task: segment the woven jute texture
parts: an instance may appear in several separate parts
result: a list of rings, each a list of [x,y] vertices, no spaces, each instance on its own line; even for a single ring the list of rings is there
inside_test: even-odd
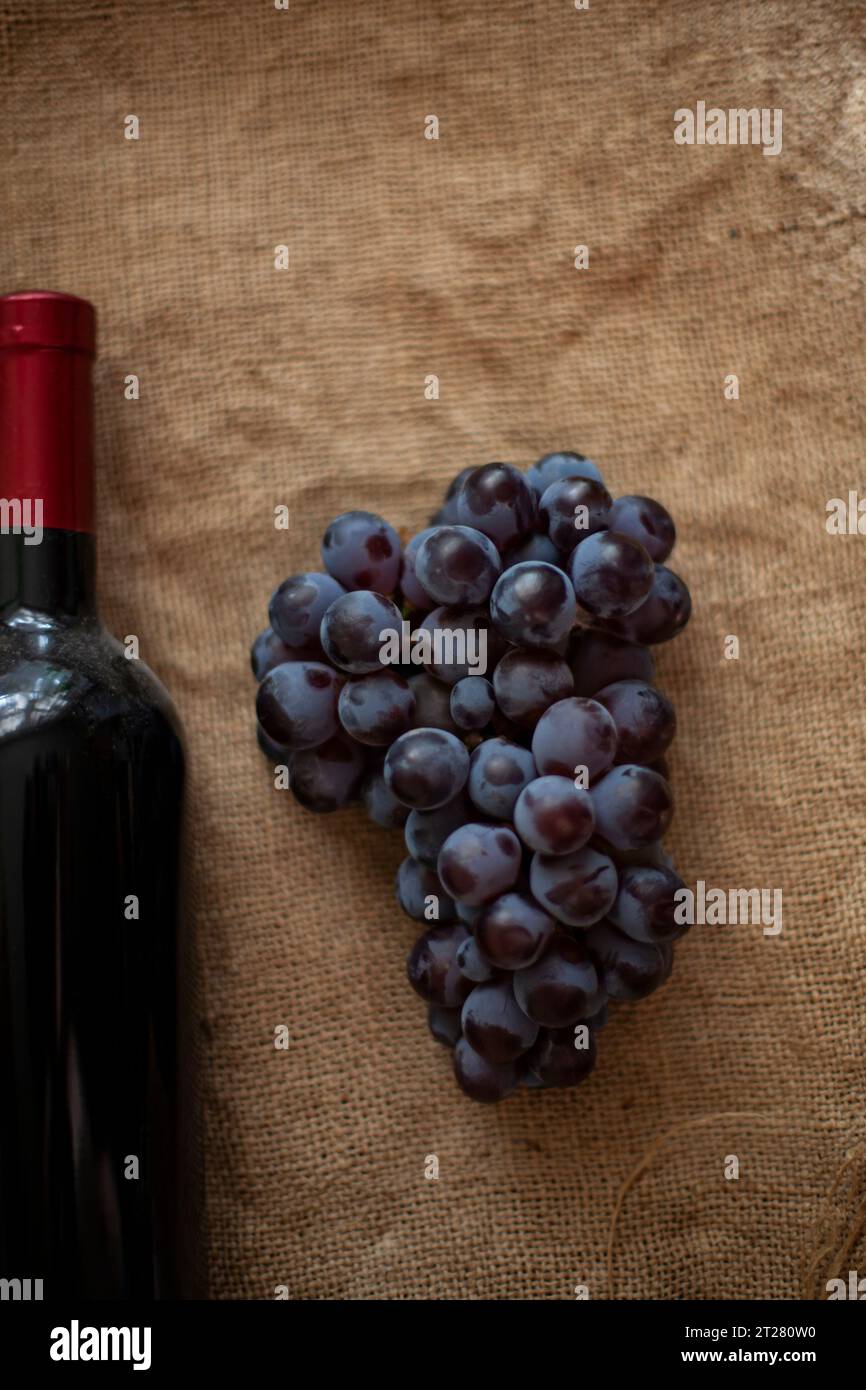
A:
[[[191,899],[202,978],[198,1024],[205,1123],[211,1296],[392,1299],[527,1298],[706,1298],[823,1296],[834,1267],[866,1269],[858,1206],[864,1189],[864,536],[827,534],[827,499],[863,493],[866,57],[860,0],[618,0],[579,11],[567,0],[237,3],[233,0],[0,0],[1,288],[66,288],[99,307],[98,446],[102,605],[115,632],[132,634],[176,698],[190,741]],[[616,1009],[589,1084],[572,1092],[518,1094],[496,1108],[463,1099],[404,974],[413,929],[394,904],[392,880],[403,846],[356,811],[314,818],[280,790],[255,745],[248,649],[281,577],[318,564],[318,537],[337,511],[363,507],[386,515],[405,536],[422,525],[454,471],[496,457],[524,464],[554,448],[576,448],[597,459],[613,489],[656,494],[677,517],[675,564],[694,591],[695,617],[684,635],[658,653],[659,682],[676,702],[681,726],[672,760],[678,808],[670,846],[688,883],[783,890],[783,928],[696,926],[679,948],[672,981],[652,999]],[[782,150],[674,143],[674,112],[697,104],[783,110]],[[290,507],[289,531],[273,527],[276,505]],[[288,1051],[273,1047],[278,1024],[290,1028]],[[725,659],[725,637],[739,638],[739,659]]]

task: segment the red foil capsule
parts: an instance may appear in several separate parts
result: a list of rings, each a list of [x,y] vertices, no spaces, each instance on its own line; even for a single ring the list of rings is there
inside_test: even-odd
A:
[[[21,502],[24,516],[39,517],[43,528],[90,532],[94,530],[91,363],[95,355],[96,317],[92,304],[73,295],[46,291],[29,291],[0,296],[0,498],[8,503]],[[4,510],[4,520],[16,513],[7,506]]]

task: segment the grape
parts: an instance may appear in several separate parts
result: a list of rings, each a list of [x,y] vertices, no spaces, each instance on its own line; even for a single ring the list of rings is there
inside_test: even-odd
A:
[[[269,738],[260,724],[257,721],[256,729],[257,741],[260,749],[274,764],[285,765],[290,755],[288,750],[282,745]]]
[[[571,778],[547,774],[530,782],[520,794],[515,805],[513,818],[516,831],[525,845],[534,851],[553,856],[571,853],[583,847],[591,837],[594,827],[594,808],[589,792],[585,789],[577,787]]]
[[[413,809],[430,810],[443,805],[457,796],[465,784],[469,769],[469,753],[457,737],[443,730],[422,728],[408,731],[393,743],[385,758],[384,773],[387,784],[398,798]]]
[[[551,705],[539,719],[532,740],[532,750],[539,773],[575,777],[575,768],[586,767],[590,781],[612,766],[616,753],[616,728],[608,711],[595,700],[578,697],[569,697]]]
[[[475,929],[477,942],[486,958],[501,969],[518,970],[532,964],[543,952],[555,928],[555,922],[528,893],[511,890],[481,909]]]
[[[571,927],[587,927],[601,919],[615,901],[618,880],[615,866],[610,858],[587,845],[570,854],[553,856],[535,853],[530,868],[530,881],[532,893],[541,906],[562,922]]]
[[[608,915],[611,921],[623,932],[634,940],[649,943],[671,942],[686,933],[689,924],[675,922],[676,905],[675,894],[684,888],[683,882],[675,872],[664,866],[628,866],[620,872],[617,898]]]
[[[490,601],[490,615],[499,632],[511,642],[531,647],[552,645],[568,635],[574,625],[576,614],[575,597],[568,577],[556,566],[536,561],[528,561],[513,566],[505,571],[496,582]]]
[[[327,528],[322,541],[322,559],[329,574],[349,590],[373,590],[381,594],[389,595],[395,590],[399,579],[401,559],[400,543],[396,531],[379,516],[365,511],[351,511],[338,516]]]
[[[462,791],[458,796],[433,810],[412,810],[409,814],[405,827],[406,846],[412,856],[435,870],[440,850],[445,841],[454,830],[470,821],[476,813],[466,793]]]
[[[408,682],[391,670],[379,670],[371,674],[349,678],[341,690],[338,705],[339,718],[346,732],[361,743],[374,746],[386,746],[410,728],[414,711],[414,697]]]
[[[470,675],[484,675],[493,670],[505,648],[505,642],[492,623],[486,606],[463,607],[441,606],[425,617],[420,627],[429,632],[435,641],[437,632],[443,649],[438,653],[434,647],[428,667],[429,672],[440,680],[451,685]]]
[[[469,1097],[477,1101],[491,1103],[505,1098],[517,1085],[517,1069],[510,1063],[499,1065],[490,1062],[480,1056],[464,1038],[460,1038],[454,1049],[454,1071],[459,1086]]]
[[[594,618],[620,618],[630,613],[644,602],[653,585],[653,563],[644,548],[632,538],[613,531],[602,531],[581,542],[573,552],[570,564],[570,574],[577,602]]]
[[[568,666],[562,658],[548,651],[530,651],[516,648],[508,651],[499,662],[493,675],[493,687],[500,711],[509,719],[522,726],[533,728],[543,712],[551,705],[570,695],[573,688],[573,679]]]
[[[468,676],[457,682],[451,689],[450,706],[451,715],[456,725],[463,730],[476,730],[484,728],[490,721],[495,707],[494,690],[490,682],[481,676]]]
[[[532,1046],[538,1034],[538,1025],[527,1017],[515,1000],[510,978],[479,984],[467,998],[463,1006],[461,1021],[463,1035],[476,1052],[490,1062],[501,1064],[513,1061]]]
[[[410,603],[419,608],[429,610],[435,606],[435,602],[422,586],[416,574],[416,558],[418,549],[424,540],[436,530],[435,526],[429,526],[411,538],[403,551],[400,585],[403,597]]]
[[[365,590],[356,590],[336,599],[327,609],[322,619],[320,632],[322,645],[327,656],[333,664],[352,674],[359,675],[379,670],[382,665],[380,653],[385,641],[384,633],[390,631],[401,632],[402,619],[399,611],[391,600],[377,593]]]
[[[544,1086],[567,1087],[576,1086],[585,1080],[594,1069],[597,1057],[597,1044],[593,1031],[589,1029],[586,1047],[575,1046],[576,1036],[573,1028],[542,1029],[533,1048],[526,1058],[526,1065]]]
[[[289,661],[298,660],[292,650],[283,643],[269,626],[257,635],[251,649],[251,667],[256,680],[261,681],[274,667]]]
[[[670,701],[653,686],[638,680],[623,680],[614,683],[597,692],[595,699],[607,709],[614,721],[617,732],[617,762],[649,764],[661,756],[673,740],[676,730],[676,717],[674,708]]]
[[[416,576],[427,593],[439,604],[464,606],[482,603],[487,599],[500,573],[501,564],[497,548],[486,535],[470,527],[457,525],[434,527],[419,547],[415,557]]]
[[[450,708],[451,687],[434,678],[425,671],[410,677],[409,683],[415,702],[412,728],[439,728],[455,734],[459,732],[458,728],[453,719]]]
[[[534,760],[530,751],[503,738],[498,737],[485,740],[474,751],[471,757],[467,786],[470,797],[477,808],[484,814],[499,820],[509,820],[518,796],[525,786],[534,779],[536,772]]]
[[[365,766],[363,750],[349,739],[339,734],[318,746],[293,753],[289,765],[289,787],[296,800],[307,809],[321,813],[334,811],[345,806],[354,799],[364,773]]]
[[[691,613],[691,599],[688,589],[680,577],[663,565],[656,565],[651,589],[648,596],[638,608],[624,617],[604,619],[603,628],[632,642],[654,644],[670,640],[686,626]]]
[[[492,980],[497,974],[496,968],[483,956],[476,940],[470,936],[461,945],[457,953],[457,963],[462,974],[474,983],[482,983]]]
[[[398,829],[404,826],[410,813],[409,809],[395,797],[385,782],[383,771],[380,767],[369,771],[361,787],[361,797],[370,819],[383,828],[388,829]]]
[[[663,757],[652,760],[648,765],[652,770],[656,772],[668,782],[671,780],[670,766],[667,758]]]
[[[596,692],[615,682],[634,679],[651,684],[654,677],[654,662],[649,648],[625,641],[604,631],[585,631],[578,637],[573,651],[571,668],[574,681],[574,694],[584,696],[595,696]]]
[[[293,750],[311,748],[323,743],[337,733],[339,726],[337,711],[339,680],[336,673],[325,664],[310,662],[282,663],[268,673],[259,686],[256,703],[257,717],[266,734],[277,743]]]
[[[563,1027],[576,1022],[591,1014],[597,1006],[600,984],[594,961],[585,946],[562,932],[552,935],[544,954],[533,964],[513,975],[514,996],[520,1007],[534,1022],[547,1027]]]
[[[533,529],[535,517],[535,498],[531,488],[520,471],[511,464],[495,462],[474,469],[462,482],[456,495],[455,509],[460,523],[483,532],[501,551]]]
[[[457,914],[460,921],[473,928],[480,915],[482,908],[459,902],[456,905]]]
[[[470,823],[455,830],[444,843],[438,859],[439,876],[448,893],[458,902],[479,907],[499,896],[514,884],[520,872],[521,862],[520,843],[512,831],[505,827]]]
[[[645,767],[635,764],[623,764],[612,769],[590,791],[594,805],[597,831],[612,845],[621,850],[640,849],[662,839],[668,828],[673,814],[673,800],[669,784],[656,773]]]
[[[579,453],[571,452],[562,452],[545,455],[527,471],[527,481],[539,497],[553,482],[570,477],[588,478],[600,483],[604,482],[600,471],[593,462]]]
[[[607,527],[612,500],[602,483],[587,478],[569,477],[552,483],[541,496],[539,504],[539,522],[559,550],[567,553],[590,535]]]
[[[468,936],[466,928],[460,923],[432,927],[420,936],[410,952],[407,963],[407,975],[411,986],[425,1001],[446,1008],[459,1008],[473,988],[473,983],[460,973],[456,958],[458,949]]]
[[[673,520],[663,505],[651,498],[628,495],[617,498],[613,503],[609,524],[611,529],[628,535],[642,544],[654,562],[662,562],[668,558],[674,546],[676,534]]]
[[[310,641],[319,642],[321,621],[329,605],[347,591],[330,574],[314,573],[300,573],[285,579],[275,590],[269,603],[269,615],[271,626],[280,639],[290,646],[300,646]]]
[[[457,498],[463,483],[475,470],[476,465],[469,465],[461,470],[452,480],[445,495],[442,507],[439,514],[439,524],[456,524],[459,520],[457,513]]]
[[[638,1000],[651,993],[667,980],[672,966],[672,947],[667,944],[651,944],[635,941],[608,922],[601,922],[587,933],[585,940],[602,978],[605,991],[611,999],[622,1001]]]
[[[558,565],[562,563],[564,557],[546,534],[535,532],[510,546],[503,557],[502,566],[503,570],[522,562],[537,561]]]
[[[396,894],[398,902],[407,915],[418,921],[438,921],[444,923],[452,921],[455,916],[455,905],[444,891],[436,872],[409,856],[402,861],[398,868],[396,876]],[[435,909],[435,915],[430,917],[430,909]]]
[[[450,1048],[454,1047],[462,1035],[461,1022],[461,1010],[457,1008],[448,1009],[432,1004],[428,1008],[428,1027],[433,1037],[443,1045]]]

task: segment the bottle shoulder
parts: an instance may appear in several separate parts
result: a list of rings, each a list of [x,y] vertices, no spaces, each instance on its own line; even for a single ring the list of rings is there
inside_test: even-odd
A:
[[[122,725],[129,736],[162,727],[183,748],[182,728],[171,698],[160,680],[140,659],[128,656],[124,648],[95,617],[86,621],[62,624],[34,621],[0,623],[0,742],[58,722],[79,726],[84,735],[110,723]]]

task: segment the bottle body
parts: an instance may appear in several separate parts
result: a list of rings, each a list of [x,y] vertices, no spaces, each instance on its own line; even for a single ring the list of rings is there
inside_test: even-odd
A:
[[[67,520],[45,505],[48,522],[36,536],[13,524],[0,534],[0,1207],[0,1278],[42,1281],[42,1297],[153,1299],[184,1293],[180,1251],[180,1047],[178,1027],[178,985],[182,946],[178,912],[184,754],[181,730],[168,695],[147,667],[109,635],[98,618],[94,596],[95,542],[90,530],[53,523]],[[0,492],[14,499],[15,449],[0,458]],[[53,358],[39,372],[57,377],[63,370]],[[11,357],[0,339],[0,378]],[[53,344],[24,351],[64,353]]]

